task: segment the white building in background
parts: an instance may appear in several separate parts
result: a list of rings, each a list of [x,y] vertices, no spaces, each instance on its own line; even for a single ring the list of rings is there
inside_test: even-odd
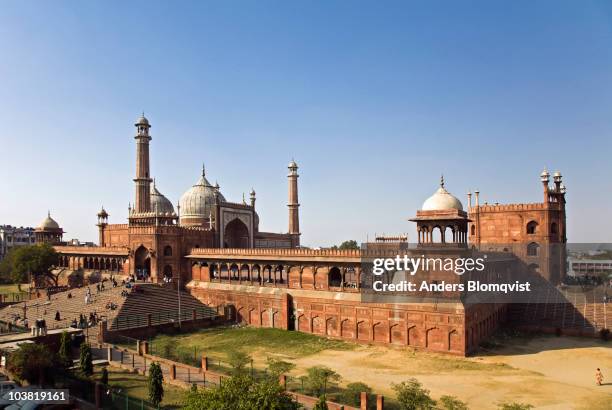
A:
[[[35,243],[35,235],[34,233],[35,229],[31,227],[16,227],[9,225],[0,225],[0,259],[1,261],[12,248],[21,246],[30,245]]]
[[[585,276],[583,275],[596,276],[603,273],[612,274],[612,260],[606,259],[587,259],[571,258],[568,258],[568,274],[571,276]]]

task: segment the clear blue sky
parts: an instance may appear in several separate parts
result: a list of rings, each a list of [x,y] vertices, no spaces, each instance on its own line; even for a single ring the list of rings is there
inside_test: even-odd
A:
[[[447,188],[465,203],[465,192],[478,188],[489,202],[538,202],[542,198],[539,174],[544,166],[562,171],[568,190],[569,241],[610,241],[612,192],[612,3],[604,1],[418,2],[299,1],[135,2],[44,2],[2,1],[0,9],[0,224],[37,225],[49,209],[71,238],[96,240],[95,215],[103,203],[114,223],[126,221],[128,202],[132,201],[135,152],[133,123],[143,109],[152,124],[152,170],[160,190],[174,202],[196,181],[204,160],[210,181],[218,181],[227,200],[237,201],[253,186],[257,192],[262,230],[287,231],[287,163],[293,156],[300,165],[301,226],[305,245],[329,245],[349,238],[362,241],[376,233],[409,233],[414,241],[414,227],[407,220],[437,187],[440,174],[445,173]]]

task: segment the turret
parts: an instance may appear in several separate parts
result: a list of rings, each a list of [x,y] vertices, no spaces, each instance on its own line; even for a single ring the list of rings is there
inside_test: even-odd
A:
[[[292,247],[299,247],[300,243],[299,214],[298,185],[298,178],[299,176],[297,172],[298,166],[296,162],[293,159],[288,165],[289,172],[288,176],[289,192],[288,204],[289,212],[289,221],[288,232],[292,238]]]

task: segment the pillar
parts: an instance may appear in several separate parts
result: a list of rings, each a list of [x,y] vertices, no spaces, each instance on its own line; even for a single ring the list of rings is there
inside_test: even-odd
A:
[[[384,396],[382,395],[377,395],[376,404],[376,410],[383,410],[384,406]]]
[[[365,392],[361,392],[360,395],[360,410],[368,410],[367,405],[367,393]]]

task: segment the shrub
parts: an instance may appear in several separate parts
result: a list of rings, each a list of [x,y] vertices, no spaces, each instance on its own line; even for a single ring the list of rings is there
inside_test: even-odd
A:
[[[442,409],[447,410],[467,410],[468,408],[465,402],[462,401],[453,396],[444,395],[439,398]]]
[[[232,374],[241,374],[246,372],[248,366],[252,361],[251,357],[247,354],[241,351],[234,350],[229,353],[228,358],[228,362],[232,369]]]
[[[106,367],[105,366],[102,370],[100,379],[100,383],[105,386],[109,385],[108,384],[108,371]]]
[[[19,381],[26,381],[32,384],[38,384],[42,385],[45,381],[50,381],[52,374],[54,358],[52,353],[46,346],[41,344],[28,343],[20,345],[18,350],[10,354],[7,367],[9,371],[14,374]]]
[[[321,395],[319,398],[319,399],[313,408],[313,410],[328,410],[328,408],[325,395]]]
[[[58,360],[60,365],[66,368],[71,367],[73,363],[72,364],[71,345],[71,341],[70,336],[65,330],[61,335],[60,341],[60,345],[58,353]]]
[[[418,380],[412,378],[399,384],[391,384],[396,393],[398,402],[401,410],[434,410],[436,403],[429,395],[429,390],[423,388],[421,384]]]
[[[161,368],[159,364],[154,361],[149,368],[148,383],[148,396],[151,403],[157,406],[161,403],[164,394],[163,385],[163,374]]]
[[[600,333],[600,336],[603,341],[608,341],[610,337],[610,330],[606,328],[602,328],[599,333]]]
[[[85,342],[81,344],[80,351],[79,366],[82,373],[86,376],[91,376],[93,373],[93,362],[91,349],[89,345]]]
[[[361,402],[361,392],[366,392],[369,397],[372,393],[372,390],[367,384],[359,382],[349,383],[344,391],[340,394],[340,400],[344,403],[352,406],[359,407]]]
[[[315,366],[307,369],[307,375],[304,380],[306,389],[311,395],[320,396],[326,393],[327,388],[340,380],[340,375],[331,369],[325,366]]]
[[[515,402],[511,402],[509,403],[503,403],[499,404],[498,409],[501,410],[529,410],[535,407],[531,404],[527,404]]]

